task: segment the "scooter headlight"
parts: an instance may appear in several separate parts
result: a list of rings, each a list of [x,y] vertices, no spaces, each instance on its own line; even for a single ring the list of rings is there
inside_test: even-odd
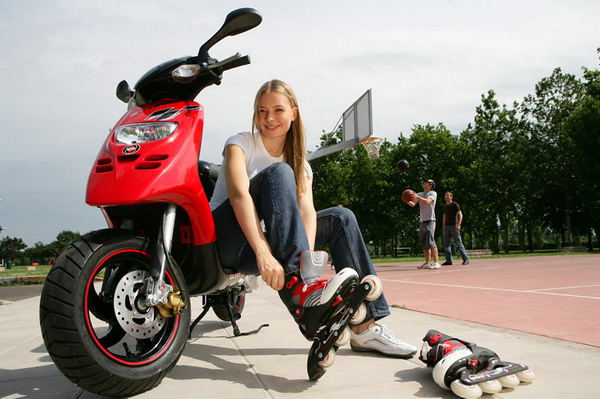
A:
[[[115,138],[118,142],[126,144],[141,143],[156,141],[169,137],[177,128],[178,124],[174,122],[158,122],[154,123],[146,123],[126,125],[118,127],[115,134]]]
[[[180,66],[171,72],[172,79],[180,83],[186,83],[190,82],[194,80],[198,77],[201,70],[201,66],[196,64],[185,64]]]

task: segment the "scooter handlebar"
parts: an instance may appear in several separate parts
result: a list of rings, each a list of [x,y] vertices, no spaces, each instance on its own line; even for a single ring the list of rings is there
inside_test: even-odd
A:
[[[223,71],[231,69],[250,64],[251,62],[250,57],[248,56],[242,56],[244,57],[240,57],[233,61],[223,66],[222,69]]]
[[[251,62],[249,56],[242,56],[237,52],[235,55],[214,64],[208,66],[209,70],[218,68],[220,71],[224,71],[250,64]]]

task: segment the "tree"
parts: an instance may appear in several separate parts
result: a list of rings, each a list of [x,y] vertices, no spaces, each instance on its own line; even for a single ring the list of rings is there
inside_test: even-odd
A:
[[[0,242],[0,259],[4,259],[9,262],[14,262],[20,255],[22,250],[28,247],[20,238],[4,237]]]
[[[36,242],[33,246],[28,248],[24,250],[23,255],[24,257],[29,259],[31,261],[29,262],[45,263],[53,257],[49,253],[49,246],[44,244],[41,242]]]
[[[564,135],[568,137],[568,141],[571,145],[571,156],[573,160],[571,175],[575,177],[571,182],[571,191],[576,205],[571,213],[575,227],[576,232],[588,236],[588,249],[593,250],[592,231],[600,232],[600,102],[600,71],[593,71],[584,68],[584,95],[564,122]]]
[[[539,206],[544,212],[543,219],[547,226],[563,234],[563,243],[573,244],[572,215],[578,212],[578,206],[576,197],[573,191],[573,183],[577,160],[573,158],[575,140],[570,134],[566,122],[581,101],[584,91],[583,85],[573,74],[563,74],[560,68],[556,68],[550,77],[544,78],[536,85],[534,94],[526,96],[520,107],[524,118],[529,125],[532,139],[540,148],[536,162],[544,167],[543,173],[538,174]]]
[[[59,232],[55,240],[47,246],[46,258],[57,258],[71,242],[75,240],[81,236],[78,232],[74,232],[67,230]]]
[[[508,109],[506,105],[500,106],[495,97],[495,92],[491,90],[486,95],[481,96],[482,104],[477,107],[474,126],[469,126],[467,130],[461,135],[461,139],[467,147],[467,157],[470,161],[469,173],[464,175],[470,189],[471,202],[475,207],[472,217],[475,224],[474,229],[479,236],[491,241],[493,250],[498,253],[501,234],[504,251],[509,252],[509,235],[512,218],[516,209],[513,194],[509,188],[513,185],[515,177],[519,172],[518,158],[513,156],[514,148],[510,145],[513,133],[519,130],[519,122],[514,109]]]

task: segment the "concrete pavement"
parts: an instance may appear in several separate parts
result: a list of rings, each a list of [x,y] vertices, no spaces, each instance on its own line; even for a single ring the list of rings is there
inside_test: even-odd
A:
[[[410,360],[395,359],[376,354],[354,353],[348,346],[339,349],[335,364],[316,384],[307,380],[306,359],[310,343],[303,338],[275,292],[264,286],[257,290],[248,295],[245,310],[239,323],[242,330],[251,330],[264,323],[271,324],[256,335],[233,338],[230,324],[219,321],[211,311],[196,328],[177,365],[157,388],[136,397],[142,399],[171,397],[180,399],[205,397],[284,398],[290,397],[317,398],[375,397],[380,398],[457,398],[451,392],[442,390],[434,383],[429,369],[415,357]],[[493,395],[484,395],[484,399],[576,398],[600,398],[600,387],[596,381],[600,378],[600,348],[578,344],[401,309],[393,307],[392,315],[383,321],[398,337],[419,347],[423,336],[430,328],[471,341],[496,351],[502,358],[527,364],[537,375],[535,382]],[[83,391],[68,381],[55,367],[45,349],[39,327],[38,315],[39,295],[0,304],[0,398],[91,399],[100,397]],[[201,298],[193,298],[193,314],[198,315],[201,308]]]

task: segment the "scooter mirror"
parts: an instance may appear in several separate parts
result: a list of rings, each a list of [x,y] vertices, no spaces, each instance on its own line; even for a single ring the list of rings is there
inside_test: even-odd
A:
[[[128,103],[134,93],[131,89],[128,83],[124,80],[118,84],[118,85],[116,89],[116,97],[125,103]]]
[[[262,21],[262,17],[258,11],[252,8],[242,8],[233,11],[228,14],[221,28],[205,43],[201,46],[198,55],[202,57],[208,57],[208,50],[225,37],[237,35],[247,31],[259,25]]]

